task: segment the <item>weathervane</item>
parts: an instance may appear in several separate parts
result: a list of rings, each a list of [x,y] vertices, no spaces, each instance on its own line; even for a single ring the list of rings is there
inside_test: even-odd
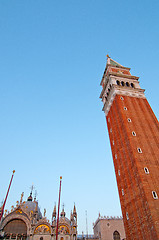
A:
[[[65,204],[63,202],[62,208],[63,206],[63,210],[64,210]]]
[[[33,182],[30,188],[31,190],[30,196],[31,195],[32,195],[34,188]]]

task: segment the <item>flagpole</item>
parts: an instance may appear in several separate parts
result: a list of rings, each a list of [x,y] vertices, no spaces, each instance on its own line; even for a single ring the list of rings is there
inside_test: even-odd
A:
[[[6,196],[3,204],[0,217],[0,222],[1,220],[1,219],[3,215],[4,209],[6,202],[9,192],[13,178],[15,171],[14,169],[12,175],[10,182]]]
[[[56,227],[56,240],[58,240],[58,231],[59,217],[60,203],[61,192],[61,188],[62,176],[60,176],[60,181],[59,194],[58,208],[57,222]]]

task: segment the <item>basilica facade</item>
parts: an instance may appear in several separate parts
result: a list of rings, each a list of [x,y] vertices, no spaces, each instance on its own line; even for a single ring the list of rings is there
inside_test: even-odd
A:
[[[32,191],[28,197],[27,201],[23,201],[23,193],[21,196],[21,200],[17,202],[16,207],[12,206],[10,213],[6,211],[2,220],[0,224],[0,239],[14,239],[18,240],[22,239],[33,240],[56,240],[56,228],[57,222],[56,205],[54,208],[52,216],[52,220],[50,223],[46,216],[46,212],[45,208],[43,217],[35,197],[33,201],[32,195]],[[58,240],[77,240],[77,214],[75,204],[72,213],[71,211],[70,219],[67,218],[63,207],[62,211],[60,215],[58,227]]]

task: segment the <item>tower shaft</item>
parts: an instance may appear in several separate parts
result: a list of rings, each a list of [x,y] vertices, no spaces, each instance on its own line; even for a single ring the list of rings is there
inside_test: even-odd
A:
[[[114,164],[118,188],[127,239],[131,240],[140,239],[155,240],[159,239],[159,186],[158,182],[159,176],[159,124],[144,94],[144,90],[139,87],[138,77],[131,76],[130,69],[124,67],[108,57],[108,60],[101,84],[103,88],[101,95],[102,100],[104,104],[103,110],[104,110],[106,117]]]

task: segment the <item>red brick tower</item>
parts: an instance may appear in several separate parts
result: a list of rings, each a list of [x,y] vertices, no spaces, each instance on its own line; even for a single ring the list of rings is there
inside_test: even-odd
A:
[[[155,240],[159,239],[159,157],[159,124],[144,94],[144,90],[140,88],[138,79],[140,78],[130,75],[130,68],[124,67],[113,60],[108,55],[107,63],[101,83],[103,88],[100,97],[104,103],[103,110],[105,113],[107,122],[112,152],[115,170],[123,217],[126,234],[128,240]]]

